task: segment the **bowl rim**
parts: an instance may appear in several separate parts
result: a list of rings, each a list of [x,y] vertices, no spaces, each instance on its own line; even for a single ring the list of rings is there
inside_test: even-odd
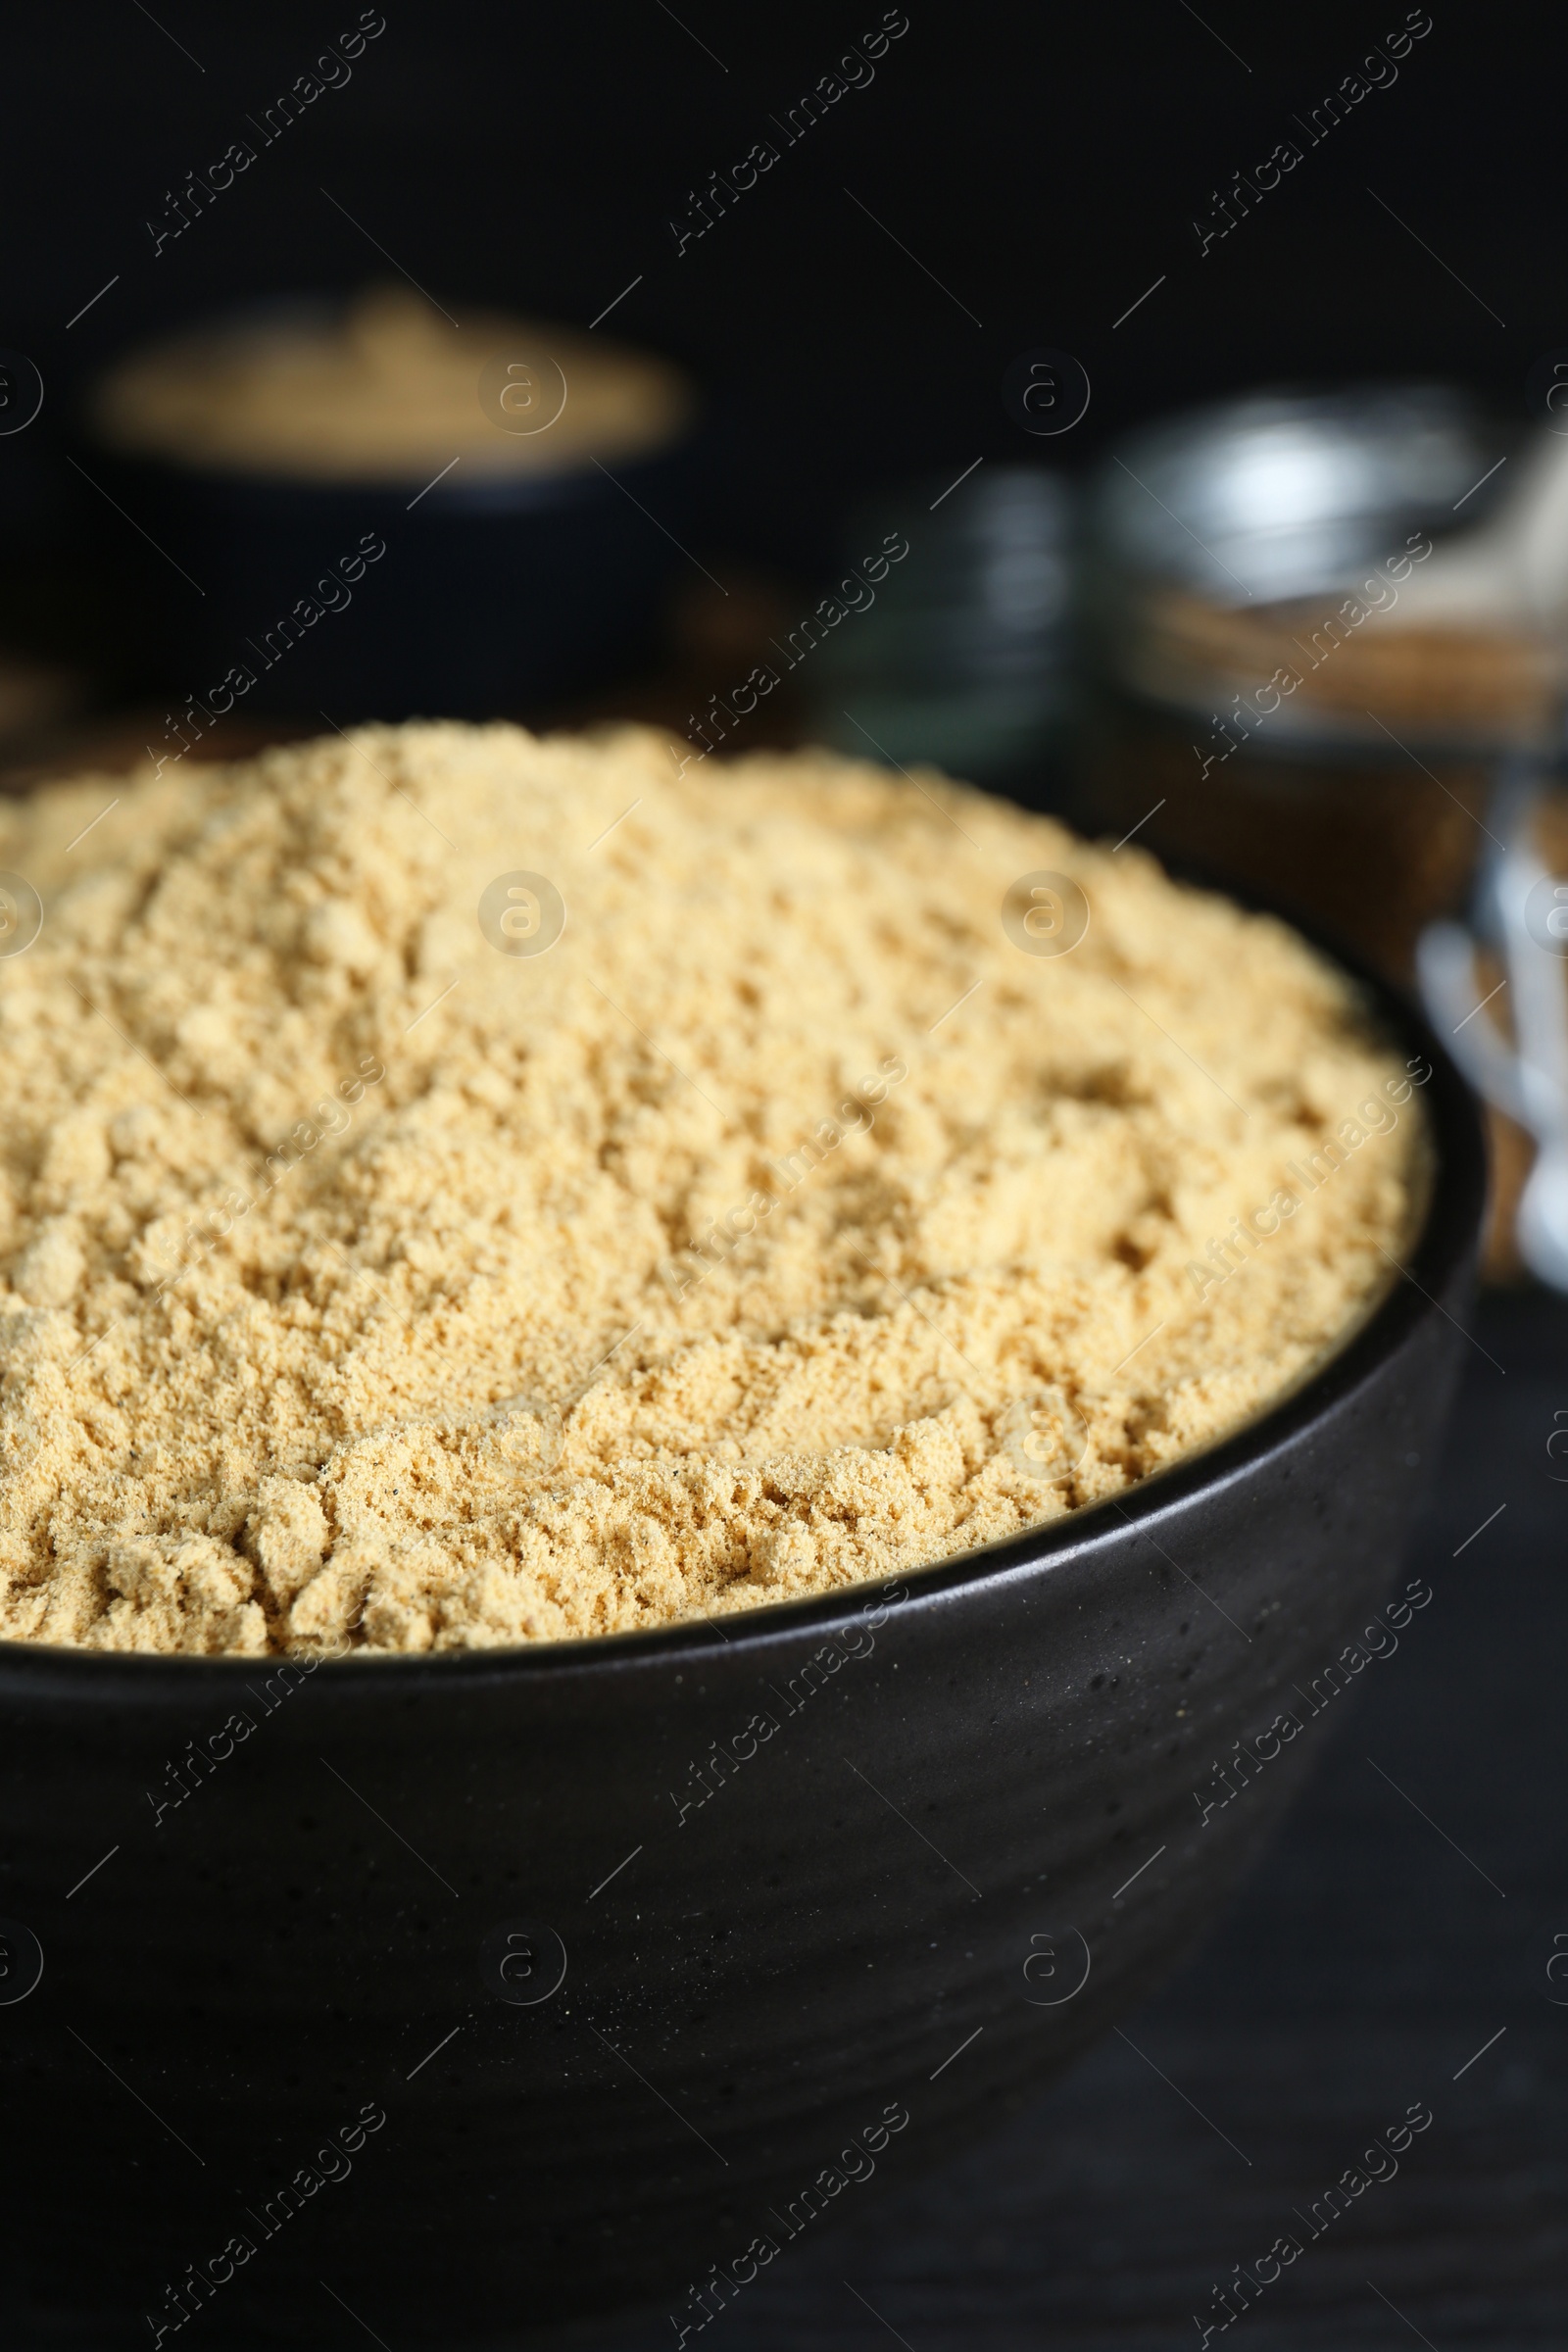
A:
[[[1429,1079],[1414,1082],[1424,1100],[1432,1174],[1423,1218],[1390,1286],[1369,1312],[1275,1400],[1243,1424],[1121,1492],[1010,1536],[917,1569],[727,1614],[722,1627],[706,1613],[662,1627],[493,1647],[332,1656],[127,1652],[0,1639],[0,1688],[17,1696],[98,1696],[157,1706],[209,1694],[219,1705],[246,1676],[328,1672],[327,1688],[344,1696],[413,1699],[451,1686],[663,1672],[675,1678],[814,1636],[826,1643],[837,1629],[877,1610],[936,1609],[1004,1598],[1043,1573],[1103,1555],[1201,1502],[1259,1473],[1354,1399],[1435,1313],[1480,1348],[1443,1303],[1444,1295],[1468,1276],[1477,1252],[1488,1179],[1487,1146],[1476,1099],[1414,1002],[1324,927],[1293,910],[1279,916],[1354,982],[1375,1029],[1431,1067]],[[1258,913],[1276,914],[1268,896],[1172,859],[1164,869]]]

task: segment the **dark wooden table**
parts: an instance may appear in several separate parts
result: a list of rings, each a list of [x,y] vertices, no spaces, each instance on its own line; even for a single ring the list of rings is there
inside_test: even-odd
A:
[[[1414,1560],[1436,1598],[1348,1694],[1330,1757],[1271,1855],[1169,1986],[1013,2128],[773,2267],[690,2344],[707,2352],[867,2352],[902,2341],[911,2352],[1146,2352],[1201,2345],[1198,2314],[1230,2352],[1397,2352],[1422,2340],[1441,2352],[1568,2346],[1568,1956],[1548,1978],[1548,1961],[1568,1946],[1568,1439],[1546,1451],[1553,1430],[1568,1431],[1568,1303],[1527,1294],[1491,1297],[1474,1318],[1462,1398],[1432,1478]],[[1301,2217],[1413,2101],[1434,2115],[1389,2178],[1363,2192],[1313,2240]],[[1226,2331],[1212,2293],[1284,2232],[1305,2249]],[[653,2352],[675,2341],[662,2317],[596,2335],[600,2352]]]

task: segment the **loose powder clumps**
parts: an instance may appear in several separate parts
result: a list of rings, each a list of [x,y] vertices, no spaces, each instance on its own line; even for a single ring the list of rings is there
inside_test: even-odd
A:
[[[285,749],[242,764],[56,785],[0,811],[0,866],[42,900],[37,941],[0,959],[0,1633],[11,1638],[160,1652],[428,1650],[629,1631],[817,1592],[929,1564],[1110,1495],[1255,1414],[1342,1339],[1378,1296],[1419,1207],[1424,1154],[1410,1073],[1367,1028],[1352,985],[1280,923],[1172,883],[1135,844],[1111,852],[960,786],[810,756],[690,769],[654,733],[537,740],[514,728],[411,724]]]

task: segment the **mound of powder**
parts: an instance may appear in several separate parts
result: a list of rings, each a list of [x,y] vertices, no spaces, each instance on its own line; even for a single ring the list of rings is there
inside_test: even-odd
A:
[[[351,300],[339,313],[260,316],[180,332],[119,361],[96,390],[91,405],[95,429],[112,447],[182,466],[339,482],[416,483],[462,456],[463,479],[556,472],[642,457],[676,440],[690,425],[696,405],[687,379],[666,361],[583,330],[465,309],[464,324],[447,323],[426,300],[405,288],[377,287]]]
[[[0,1632],[9,1638],[150,1651],[425,1650],[617,1632],[789,1598],[939,1561],[1121,1490],[1256,1413],[1342,1339],[1379,1294],[1419,1208],[1424,1153],[1411,1074],[1368,1029],[1352,985],[1281,924],[1171,883],[1134,844],[1111,853],[961,786],[810,756],[694,766],[652,732],[539,741],[510,726],[368,728],[234,765],[58,784],[0,810]]]

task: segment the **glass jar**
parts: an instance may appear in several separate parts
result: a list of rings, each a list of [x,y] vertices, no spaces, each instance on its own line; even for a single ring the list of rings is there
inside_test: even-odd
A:
[[[1076,516],[1072,489],[1064,477],[1045,466],[983,462],[955,483],[935,476],[891,490],[852,517],[845,553],[901,543],[903,552],[879,570],[874,604],[821,645],[807,675],[808,729],[812,738],[849,753],[903,764],[927,761],[1040,808],[1060,807],[1073,677],[1072,612]],[[842,587],[847,599],[865,587],[851,572]],[[899,528],[883,539],[890,518]]]
[[[1409,978],[1421,926],[1461,905],[1483,846],[1493,765],[1502,752],[1552,753],[1560,732],[1561,659],[1557,647],[1496,632],[1394,626],[1400,585],[1450,532],[1482,519],[1494,503],[1513,437],[1459,390],[1436,385],[1249,396],[1147,429],[1113,453],[1091,498],[1085,588],[1095,677],[1080,772],[1082,821],[1293,904],[1396,977]]]

